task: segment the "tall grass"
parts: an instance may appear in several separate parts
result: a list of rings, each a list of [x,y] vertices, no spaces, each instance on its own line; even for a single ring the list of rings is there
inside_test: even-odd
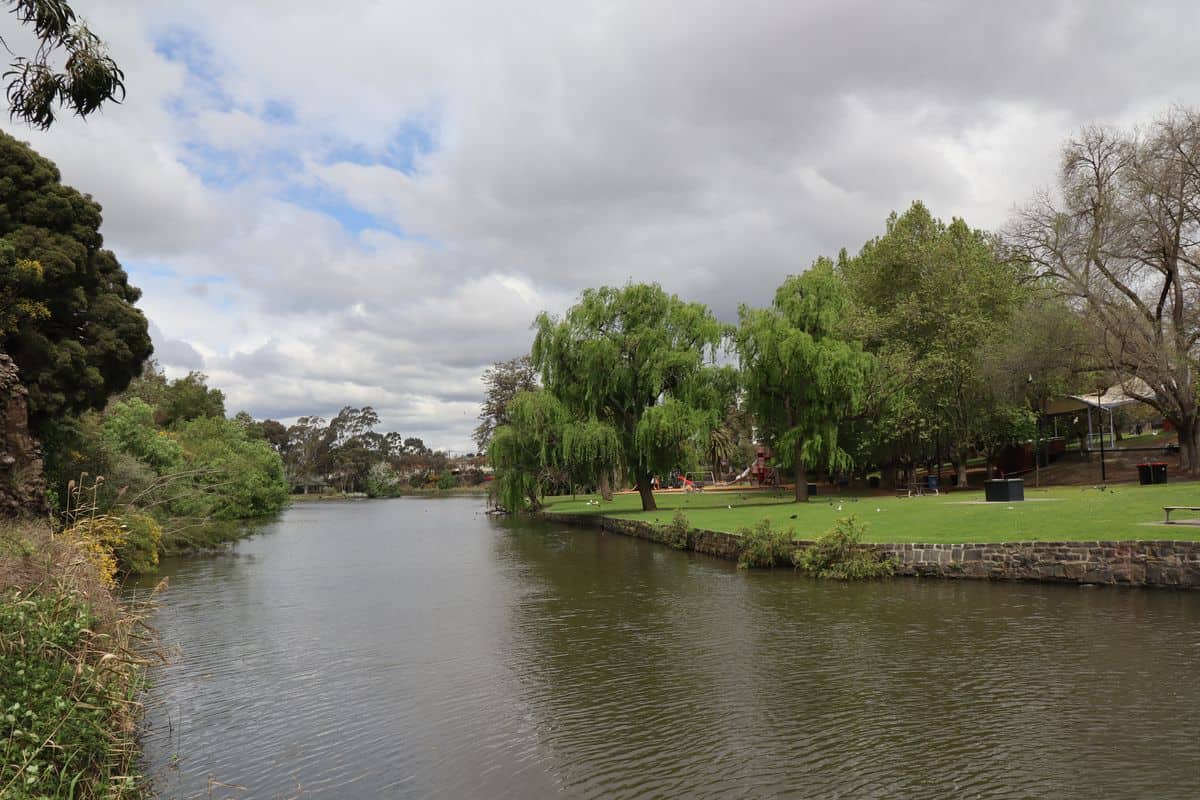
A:
[[[153,634],[144,622],[147,607],[118,603],[88,544],[77,537],[54,533],[47,521],[0,521],[0,797],[15,800],[58,798],[123,800],[143,797],[147,786],[137,771],[138,746],[135,726],[141,714],[138,696],[147,659],[141,653],[153,651]]]

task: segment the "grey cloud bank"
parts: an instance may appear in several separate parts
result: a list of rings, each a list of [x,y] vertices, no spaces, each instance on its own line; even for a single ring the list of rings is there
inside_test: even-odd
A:
[[[939,217],[962,216],[974,226],[996,227],[1039,186],[1053,182],[1060,142],[1085,122],[1135,124],[1175,102],[1200,103],[1200,60],[1191,41],[1200,10],[1184,3],[807,3],[657,2],[578,4],[444,2],[415,4],[280,2],[194,4],[78,1],[79,9],[107,40],[128,75],[129,100],[85,124],[69,119],[45,135],[3,124],[59,164],[67,181],[104,204],[106,239],[143,289],[160,361],[175,372],[204,368],[237,408],[262,416],[331,415],[343,405],[374,405],[387,427],[443,447],[469,450],[481,370],[489,363],[525,352],[537,311],[562,312],[586,286],[651,279],[732,319],[738,303],[765,303],[784,276],[880,233],[886,213],[922,198]]]

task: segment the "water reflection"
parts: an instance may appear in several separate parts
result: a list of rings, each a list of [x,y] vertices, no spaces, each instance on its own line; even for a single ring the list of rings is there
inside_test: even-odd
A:
[[[1192,594],[996,584],[904,581],[850,585],[805,580],[788,573],[743,573],[727,563],[617,536],[486,518],[473,500],[408,500],[307,506],[291,510],[272,528],[223,555],[174,561],[158,624],[165,640],[179,644],[182,658],[159,672],[149,700],[147,756],[166,797],[452,797],[835,796],[858,797],[1193,796],[1200,763],[1200,597]]]

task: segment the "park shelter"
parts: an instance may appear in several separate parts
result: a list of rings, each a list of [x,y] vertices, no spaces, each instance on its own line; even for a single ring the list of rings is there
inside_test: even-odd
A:
[[[1104,412],[1108,411],[1108,431],[1109,441],[1115,441],[1115,433],[1113,420],[1113,409],[1138,402],[1137,394],[1149,394],[1149,388],[1144,381],[1134,378],[1122,384],[1118,384],[1096,394],[1063,395],[1047,398],[1042,404],[1042,415],[1048,418],[1070,415],[1076,415],[1080,412],[1086,412],[1088,419],[1088,444],[1090,448],[1104,433]],[[1093,424],[1093,411],[1096,419],[1095,428]]]

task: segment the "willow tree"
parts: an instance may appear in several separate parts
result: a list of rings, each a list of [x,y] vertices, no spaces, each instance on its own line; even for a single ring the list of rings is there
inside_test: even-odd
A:
[[[593,417],[589,419],[565,424],[562,431],[562,458],[574,482],[581,479],[594,482],[604,500],[612,500],[612,475],[619,466],[621,457],[621,443],[617,431],[612,425]]]
[[[507,405],[508,422],[493,430],[487,453],[495,472],[494,490],[498,503],[509,512],[540,507],[545,485],[551,476],[561,465],[563,427],[567,420],[567,412],[559,401],[545,389],[519,391]]]
[[[736,341],[743,372],[748,405],[755,414],[763,437],[772,445],[779,463],[793,472],[796,502],[808,501],[806,471],[813,469],[839,470],[851,467],[851,457],[838,439],[843,422],[862,405],[871,360],[858,343],[843,337],[850,302],[843,283],[828,259],[819,259],[807,273],[789,277],[777,290],[772,308],[762,309],[741,308]]]
[[[641,495],[643,511],[656,509],[651,482],[653,475],[679,466],[697,439],[716,423],[722,409],[720,392],[713,390],[723,369],[714,366],[716,351],[726,331],[705,305],[685,302],[654,284],[631,284],[621,288],[604,287],[586,290],[578,302],[560,319],[544,314],[538,316],[532,358],[546,388],[561,401],[573,420],[603,423],[614,433],[611,467],[625,469]]]

